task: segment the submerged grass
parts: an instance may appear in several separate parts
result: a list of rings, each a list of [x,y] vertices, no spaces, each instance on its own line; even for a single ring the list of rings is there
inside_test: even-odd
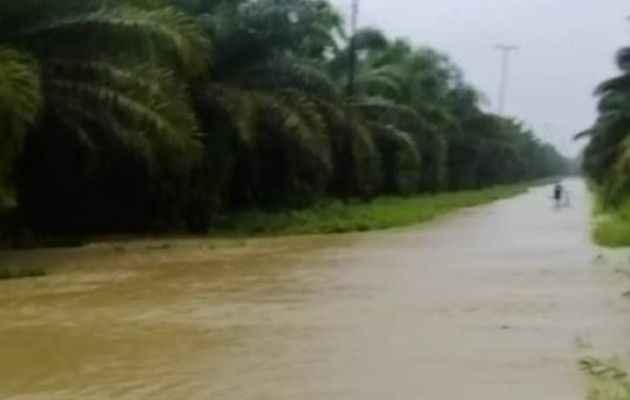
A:
[[[252,212],[242,213],[232,217],[213,233],[217,236],[289,235],[338,233],[377,230],[406,226],[429,221],[454,210],[478,205],[517,195],[526,191],[529,185],[519,185],[499,186],[481,190],[412,197],[408,198],[392,197],[381,198],[369,203],[347,204],[340,202],[332,202],[303,210],[272,213],[268,212]]]

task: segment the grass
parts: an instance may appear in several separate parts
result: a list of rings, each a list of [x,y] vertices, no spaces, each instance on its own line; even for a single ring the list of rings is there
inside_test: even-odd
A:
[[[597,200],[595,207],[596,218],[594,232],[594,240],[600,245],[608,247],[626,247],[630,246],[630,198],[622,203],[619,207],[613,210],[607,210],[602,206],[601,201]]]
[[[213,236],[265,236],[339,233],[378,230],[407,226],[429,221],[454,210],[478,205],[517,195],[526,191],[528,185],[519,185],[499,186],[481,190],[412,197],[408,198],[392,197],[381,198],[369,203],[344,204],[340,202],[330,202],[304,210],[277,212],[252,212],[242,213],[231,217],[214,231]]]
[[[591,357],[586,357],[579,361],[580,368],[588,375],[590,383],[587,400],[630,400],[630,379],[627,372],[622,363],[619,359],[603,360]]]

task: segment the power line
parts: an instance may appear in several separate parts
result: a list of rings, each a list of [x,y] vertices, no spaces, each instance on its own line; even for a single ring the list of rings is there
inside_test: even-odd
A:
[[[503,115],[507,94],[508,86],[508,82],[510,63],[510,57],[513,51],[519,50],[517,46],[502,44],[498,44],[494,47],[502,53],[501,73],[498,99],[497,108],[498,106],[497,112],[499,115]]]

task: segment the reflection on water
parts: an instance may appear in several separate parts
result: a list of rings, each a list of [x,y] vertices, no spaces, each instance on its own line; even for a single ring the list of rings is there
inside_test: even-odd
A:
[[[577,333],[596,336],[603,331],[615,345],[624,332],[622,318],[610,307],[611,282],[590,272],[585,262],[593,251],[587,243],[585,203],[559,216],[548,209],[546,192],[536,191],[523,197],[459,215],[427,227],[372,234],[233,242],[180,241],[166,246],[145,244],[96,246],[88,249],[4,254],[4,262],[38,262],[54,266],[52,276],[39,279],[0,283],[0,399],[147,399],[328,400],[413,399],[429,396],[438,399],[474,398],[495,399],[577,399],[582,395],[577,373],[573,374],[573,339]]]

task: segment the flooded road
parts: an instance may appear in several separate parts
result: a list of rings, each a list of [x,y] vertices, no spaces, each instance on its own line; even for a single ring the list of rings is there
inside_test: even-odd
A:
[[[550,209],[550,188],[535,189],[521,197],[466,211],[420,227],[368,234],[231,242],[183,241],[169,244],[99,245],[88,249],[33,252],[5,256],[5,262],[36,262],[54,265],[53,275],[40,279],[0,283],[0,399],[18,400],[116,399],[189,400],[377,400],[436,399],[530,400],[534,399],[575,400],[585,397],[584,383],[575,365],[585,342],[610,353],[630,348],[630,308],[620,295],[628,287],[612,266],[593,263],[598,252],[589,242],[589,205],[581,182],[571,182],[574,206],[558,212]]]

